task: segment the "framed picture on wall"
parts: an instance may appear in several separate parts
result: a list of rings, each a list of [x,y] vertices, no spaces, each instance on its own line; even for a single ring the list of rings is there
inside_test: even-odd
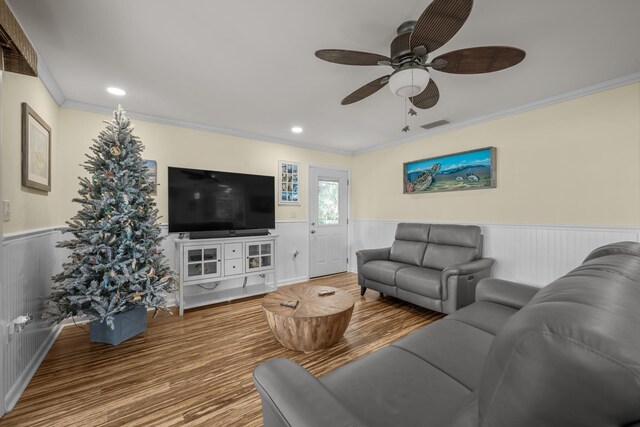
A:
[[[149,160],[143,159],[143,161],[145,165],[148,169],[150,174],[150,179],[153,190],[150,194],[155,195],[157,194],[157,162],[154,160]]]
[[[299,180],[300,168],[300,164],[295,162],[279,161],[278,170],[278,174],[279,178],[278,183],[278,205],[301,205],[299,192],[300,184]]]
[[[28,187],[47,192],[51,192],[51,127],[26,103],[22,103],[22,185]]]
[[[487,147],[479,149],[403,163],[403,194],[427,193],[492,188],[496,188],[496,147]]]

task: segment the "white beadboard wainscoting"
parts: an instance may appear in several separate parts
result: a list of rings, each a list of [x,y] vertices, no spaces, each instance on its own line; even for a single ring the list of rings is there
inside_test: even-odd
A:
[[[587,226],[478,224],[481,228],[484,236],[484,256],[494,259],[493,277],[539,286],[543,286],[558,278],[579,265],[591,250],[608,243],[623,241],[640,241],[640,227],[609,227]],[[399,222],[421,222],[419,221],[388,221],[356,220],[352,224],[354,238],[351,250],[351,258],[355,259],[355,254],[359,249],[388,247],[394,239],[396,227]],[[352,262],[351,271],[356,272],[356,262]]]
[[[0,291],[3,317],[0,321],[0,327],[6,327],[11,320],[23,314],[30,313],[34,316],[34,322],[26,326],[22,333],[11,336],[6,347],[4,386],[7,392],[5,401],[7,412],[12,409],[34,374],[61,330],[61,327],[49,327],[41,318],[43,311],[43,298],[49,294],[52,283],[51,276],[61,271],[61,267],[67,256],[67,251],[55,247],[57,242],[73,237],[69,234],[62,234],[62,227],[53,227],[48,229],[27,231],[5,235],[3,243],[3,257],[1,261],[2,287]],[[276,221],[277,245],[277,281],[279,285],[303,281],[308,279],[308,221]],[[166,236],[162,246],[172,266],[174,261],[174,235],[168,235],[167,225],[161,225],[162,234]],[[168,299],[169,304],[176,301],[172,294]],[[294,257],[296,250],[299,254]]]
[[[62,234],[60,227],[5,235],[3,246],[1,303],[3,316],[0,327],[5,327],[9,321],[22,314],[31,313],[35,320],[22,333],[11,336],[6,348],[5,371],[6,408],[11,411],[62,328],[50,328],[41,320],[43,298],[50,292],[52,275],[59,272],[67,254],[65,250],[55,248],[56,242],[71,236]],[[570,226],[480,224],[484,235],[484,255],[496,259],[493,275],[499,278],[542,286],[577,266],[592,249],[607,243],[626,240],[640,241],[640,228]],[[309,225],[306,220],[276,221],[277,245],[277,281],[279,285],[308,280]],[[349,226],[350,248],[349,269],[356,272],[356,251],[360,249],[390,246],[398,221],[381,221],[353,220]],[[174,235],[168,235],[162,246],[172,265],[174,261]],[[167,228],[164,224],[161,231],[167,236]],[[175,301],[171,295],[169,302]]]
[[[50,348],[61,328],[48,326],[41,318],[43,310],[43,297],[49,294],[52,282],[51,276],[60,271],[65,255],[65,250],[55,248],[55,244],[60,238],[60,231],[56,229],[43,230],[5,235],[3,243],[3,258],[1,261],[2,289],[2,327],[6,327],[9,322],[19,316],[31,313],[34,319],[21,333],[9,336],[5,349],[4,386],[6,391],[5,404],[7,411],[11,410],[26,387]]]

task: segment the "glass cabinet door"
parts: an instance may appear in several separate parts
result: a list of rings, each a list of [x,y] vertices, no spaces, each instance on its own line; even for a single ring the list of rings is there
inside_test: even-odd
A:
[[[193,247],[185,248],[186,255],[184,258],[184,265],[183,280],[187,281],[191,280],[195,280],[207,277],[215,277],[220,275],[220,268],[219,264],[220,260],[220,245],[214,245],[216,246],[198,247]]]
[[[246,243],[247,258],[246,271],[248,272],[269,269],[273,268],[273,241],[266,242]]]

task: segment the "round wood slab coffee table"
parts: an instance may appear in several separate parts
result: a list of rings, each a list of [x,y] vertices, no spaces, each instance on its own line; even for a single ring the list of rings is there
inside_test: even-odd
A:
[[[353,310],[355,299],[347,292],[336,288],[319,286],[294,286],[286,287],[266,295],[262,301],[262,307],[266,315],[268,323],[276,338],[285,347],[292,350],[310,352],[329,347],[340,340],[348,326]],[[299,300],[296,308],[281,306],[281,302]],[[323,296],[319,296],[318,292],[325,289],[334,290],[336,294]]]

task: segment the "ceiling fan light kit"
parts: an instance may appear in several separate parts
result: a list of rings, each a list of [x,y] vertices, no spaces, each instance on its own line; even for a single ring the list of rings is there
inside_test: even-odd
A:
[[[428,85],[430,78],[429,72],[425,68],[410,67],[394,72],[389,79],[389,86],[393,94],[403,97],[412,97],[421,93]]]
[[[460,29],[467,20],[473,5],[473,0],[433,0],[416,21],[407,21],[400,25],[390,47],[391,58],[371,53],[334,49],[319,50],[315,53],[317,57],[326,61],[340,64],[357,65],[391,66],[394,71],[389,75],[381,77],[361,87],[343,99],[341,105],[346,105],[362,100],[378,91],[388,83],[392,92],[396,95],[408,98],[415,107],[425,110],[436,105],[439,99],[439,89],[431,77],[427,67],[437,71],[455,74],[475,74],[493,72],[514,66],[525,58],[525,52],[521,49],[505,46],[488,46],[462,49],[440,55],[428,63],[428,55],[446,44]]]

